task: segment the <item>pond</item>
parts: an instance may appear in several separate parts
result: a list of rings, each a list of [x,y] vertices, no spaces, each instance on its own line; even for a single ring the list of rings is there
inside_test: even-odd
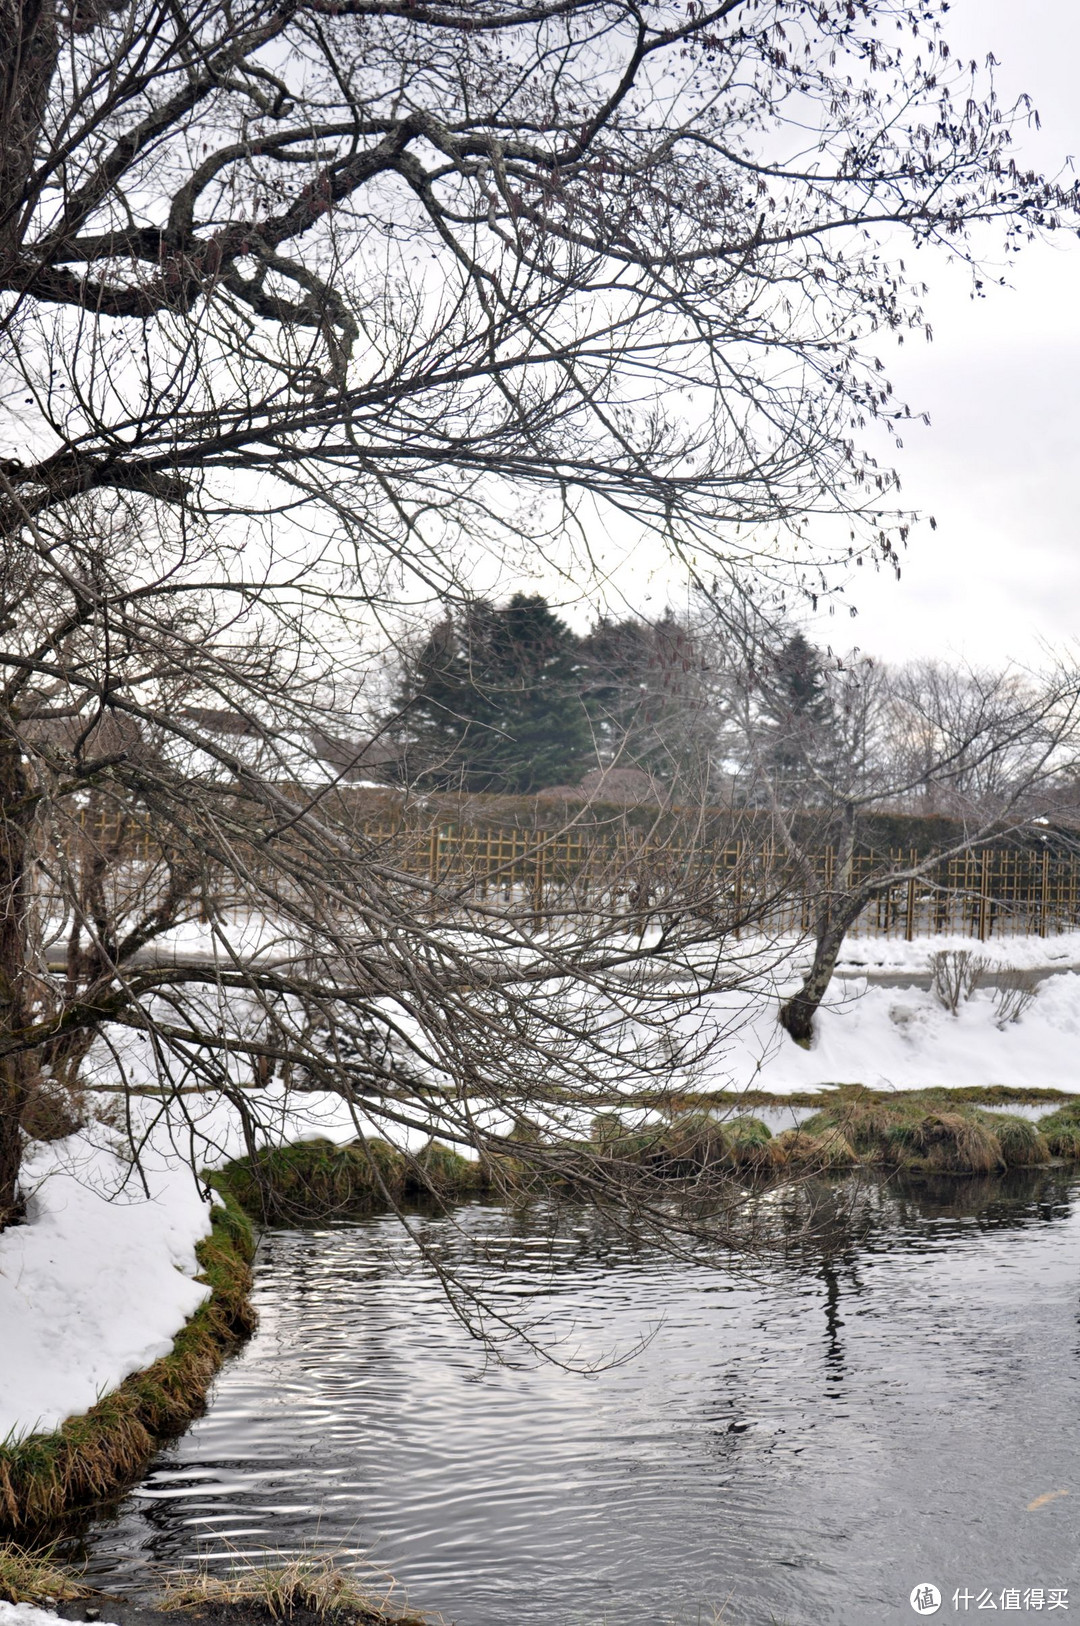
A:
[[[783,1260],[761,1259],[752,1274],[665,1260],[628,1244],[582,1213],[467,1205],[447,1217],[414,1216],[424,1243],[490,1295],[491,1320],[526,1321],[549,1352],[593,1374],[561,1369],[512,1344],[494,1360],[453,1315],[432,1272],[392,1218],[265,1235],[256,1267],[260,1332],[219,1377],[207,1416],[157,1459],[142,1485],[84,1538],[91,1581],[135,1594],[163,1568],[201,1557],[226,1565],[242,1554],[315,1547],[374,1562],[399,1578],[414,1605],[466,1626],[658,1626],[661,1622],[802,1623],[911,1621],[910,1589],[931,1581],[946,1595],[939,1619],[973,1612],[987,1589],[1000,1610],[1002,1589],[1067,1589],[1080,1609],[1080,1187],[1061,1169],[917,1188],[839,1181],[816,1189],[814,1225]]]

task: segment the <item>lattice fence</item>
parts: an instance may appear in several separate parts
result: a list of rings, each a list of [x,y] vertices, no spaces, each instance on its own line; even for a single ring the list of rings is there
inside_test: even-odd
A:
[[[356,834],[399,872],[434,884],[433,910],[450,909],[474,902],[529,910],[538,920],[586,910],[644,920],[669,908],[694,907],[696,899],[719,918],[745,918],[757,929],[798,932],[811,926],[816,896],[836,883],[836,852],[828,847],[813,858],[814,884],[796,878],[789,860],[777,847],[735,840],[724,843],[672,837],[653,841],[628,828],[576,828],[559,832],[440,823],[427,828],[372,820],[355,824]],[[1019,846],[977,848],[955,855],[915,879],[903,879],[878,892],[853,929],[853,935],[899,937],[958,934],[982,940],[1001,935],[1048,935],[1080,927],[1080,857],[1047,846],[1037,849]],[[133,823],[123,832],[98,820],[80,833],[89,850],[110,851],[115,889],[142,888],[144,899],[167,876],[149,833]],[[205,901],[218,908],[252,905],[261,873],[270,876],[271,861],[256,852],[248,855],[251,887],[211,861],[203,866],[198,889]],[[853,884],[920,863],[915,849],[856,857],[846,880]]]

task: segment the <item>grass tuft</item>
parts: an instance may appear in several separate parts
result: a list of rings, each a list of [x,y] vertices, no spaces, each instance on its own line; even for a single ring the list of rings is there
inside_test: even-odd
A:
[[[88,1596],[87,1589],[53,1562],[54,1547],[50,1546],[36,1551],[10,1544],[0,1544],[0,1602],[38,1604],[45,1600],[51,1602],[76,1599]]]
[[[1073,1161],[1080,1161],[1080,1097],[1076,1097],[1053,1112],[1039,1119],[1037,1127],[1044,1137],[1052,1155]]]
[[[857,1153],[839,1128],[829,1128],[815,1134],[799,1128],[790,1128],[776,1137],[775,1144],[782,1155],[786,1166],[804,1173],[816,1171],[831,1172],[850,1168],[859,1162]]]
[[[1037,1125],[1030,1120],[1016,1115],[984,1112],[980,1114],[983,1122],[997,1137],[1005,1165],[1010,1168],[1042,1165],[1047,1163],[1052,1154],[1049,1144]]]
[[[481,1166],[436,1141],[411,1158],[378,1138],[367,1138],[342,1145],[320,1139],[271,1148],[230,1162],[217,1178],[222,1187],[229,1190],[241,1207],[266,1223],[299,1224],[366,1215],[389,1204],[409,1199],[435,1198],[444,1202],[473,1195],[486,1185]]]
[[[393,1582],[376,1598],[350,1573],[336,1566],[332,1558],[302,1556],[261,1564],[246,1563],[226,1574],[213,1573],[205,1566],[168,1575],[158,1607],[163,1611],[235,1610],[241,1613],[257,1612],[283,1622],[298,1613],[364,1626],[426,1626],[423,1618],[412,1612],[400,1613],[393,1603]]]

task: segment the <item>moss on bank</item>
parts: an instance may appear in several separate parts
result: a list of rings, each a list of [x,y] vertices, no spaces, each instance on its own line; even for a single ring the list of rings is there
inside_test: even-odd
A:
[[[408,1156],[384,1141],[370,1138],[340,1145],[321,1138],[268,1149],[230,1162],[214,1177],[218,1189],[228,1192],[240,1208],[264,1223],[298,1224],[361,1216],[402,1201],[457,1200],[474,1196],[487,1189],[488,1181],[481,1165],[434,1141],[414,1156]]]
[[[958,1102],[950,1092],[933,1090],[889,1095],[855,1088],[838,1090],[828,1106],[805,1121],[801,1131],[811,1135],[841,1133],[862,1160],[916,1174],[982,1174],[1049,1163],[1053,1150],[1038,1125],[1023,1117],[989,1111],[969,1103]]]
[[[179,1433],[203,1411],[210,1382],[227,1354],[252,1332],[255,1321],[250,1296],[254,1236],[249,1219],[228,1192],[222,1189],[213,1209],[211,1233],[196,1246],[201,1279],[212,1288],[210,1297],[178,1332],[171,1352],[145,1370],[132,1375],[85,1413],[69,1418],[56,1430],[0,1444],[0,1532],[21,1537],[51,1529],[74,1513],[118,1494],[142,1472],[161,1440]]]

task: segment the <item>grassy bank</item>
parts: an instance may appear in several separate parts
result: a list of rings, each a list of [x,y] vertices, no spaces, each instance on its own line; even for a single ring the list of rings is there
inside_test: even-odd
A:
[[[66,1420],[59,1429],[0,1444],[0,1532],[20,1537],[55,1528],[73,1513],[118,1494],[142,1472],[161,1440],[181,1432],[204,1408],[208,1387],[226,1355],[248,1336],[255,1325],[250,1293],[254,1238],[250,1221],[235,1200],[222,1190],[213,1210],[211,1233],[196,1247],[201,1279],[212,1288],[211,1296],[178,1332],[171,1352],[142,1372],[135,1373],[85,1413]]]
[[[957,1092],[930,1091],[884,1096],[873,1091],[839,1090],[827,1106],[804,1121],[799,1132],[807,1137],[842,1136],[860,1161],[913,1174],[984,1174],[1045,1165],[1062,1152],[1062,1141],[1047,1130],[1050,1122],[1066,1114],[1053,1114],[1036,1122],[1018,1115],[992,1111],[956,1097]],[[1080,1133],[1079,1117],[1071,1120]],[[1065,1112],[1080,1111],[1080,1103]]]
[[[301,1224],[360,1217],[397,1204],[436,1200],[455,1202],[490,1193],[540,1195],[536,1176],[514,1158],[514,1140],[489,1168],[435,1143],[411,1156],[375,1139],[343,1145],[311,1140],[235,1160],[213,1177],[217,1196],[210,1234],[196,1248],[202,1277],[213,1289],[210,1298],[181,1329],[170,1353],[55,1430],[0,1445],[0,1533],[20,1540],[58,1527],[73,1514],[112,1498],[139,1476],[161,1441],[181,1431],[203,1411],[208,1388],[223,1359],[252,1331],[250,1262],[255,1248],[251,1222]],[[664,1114],[634,1115],[630,1101],[595,1117],[589,1140],[562,1145],[545,1175],[572,1195],[578,1178],[607,1159],[658,1177],[695,1186],[702,1171],[764,1182],[867,1165],[919,1175],[984,1174],[1045,1164],[1055,1158],[1080,1162],[1080,1098],[1069,1097],[1037,1123],[986,1107],[1013,1103],[1019,1093],[992,1086],[985,1090],[932,1090],[898,1094],[845,1085],[799,1097],[738,1094],[671,1100]],[[812,1106],[816,1109],[800,1126],[776,1135],[746,1110],[751,1102],[777,1107]],[[1023,1100],[1058,1099],[1060,1092],[1024,1092]]]
[[[1057,1092],[1020,1092],[1001,1088],[885,1092],[852,1084],[799,1096],[769,1097],[763,1092],[675,1098],[663,1113],[635,1111],[632,1098],[595,1115],[588,1140],[560,1142],[541,1176],[515,1157],[521,1136],[511,1137],[487,1168],[435,1143],[411,1157],[377,1139],[339,1145],[326,1141],[309,1141],[271,1149],[229,1163],[216,1178],[242,1208],[265,1223],[303,1224],[362,1217],[397,1204],[428,1200],[459,1201],[486,1194],[531,1197],[557,1188],[572,1196],[582,1175],[592,1190],[597,1160],[622,1165],[631,1181],[634,1169],[672,1182],[693,1181],[703,1172],[768,1180],[814,1172],[837,1172],[864,1164],[921,1174],[985,1174],[1046,1164],[1055,1159],[1080,1160],[1080,1099]],[[817,1109],[799,1125],[775,1134],[747,1109],[752,1104]],[[1063,1105],[1036,1124],[1025,1117],[988,1109],[1018,1102],[1063,1101]]]
[[[401,1202],[431,1200],[460,1200],[481,1194],[489,1185],[482,1166],[435,1142],[410,1157],[380,1139],[370,1138],[362,1142],[335,1144],[325,1140],[313,1140],[267,1149],[227,1164],[215,1177],[215,1182],[244,1212],[263,1223],[296,1224],[360,1217]]]
[[[907,1092],[876,1091],[857,1086],[841,1086],[811,1096],[774,1098],[769,1104],[817,1108],[798,1125],[773,1136],[762,1121],[746,1114],[747,1096],[730,1097],[745,1110],[732,1116],[727,1097],[683,1099],[665,1117],[644,1127],[623,1115],[604,1112],[594,1122],[593,1135],[607,1155],[677,1178],[705,1168],[780,1178],[788,1174],[841,1171],[861,1164],[918,1175],[982,1175],[1047,1165],[1055,1160],[1080,1161],[1080,1097],[1064,1097],[1065,1105],[1037,1120],[988,1108],[1016,1103],[1016,1092],[935,1089]],[[1029,1102],[1041,1098],[1034,1092],[1020,1098]]]
[[[0,1601],[49,1607],[86,1601],[92,1605],[94,1617],[100,1612],[122,1621],[134,1618],[142,1626],[160,1621],[161,1626],[184,1626],[192,1617],[232,1626],[271,1626],[284,1620],[306,1626],[438,1626],[397,1601],[396,1583],[385,1577],[365,1586],[351,1570],[340,1568],[329,1555],[267,1557],[261,1562],[240,1561],[224,1575],[201,1566],[168,1574],[159,1596],[146,1605],[128,1605],[125,1600],[96,1593],[54,1562],[51,1548],[35,1551],[9,1544],[0,1546]],[[81,1618],[84,1609],[65,1610],[66,1618]]]
[[[695,1108],[742,1113],[753,1110],[826,1109],[844,1092],[858,1091],[865,1098],[893,1101],[902,1093],[894,1090],[876,1090],[860,1084],[837,1082],[810,1090],[779,1093],[758,1089],[701,1093],[685,1092],[672,1097],[669,1104],[672,1110],[691,1110]],[[923,1099],[931,1097],[944,1105],[976,1105],[993,1106],[1071,1103],[1078,1099],[1072,1093],[1051,1087],[1025,1087],[989,1084],[951,1088],[937,1087],[909,1092]],[[611,1106],[646,1105],[656,1097],[639,1098],[629,1094],[612,1100]]]

